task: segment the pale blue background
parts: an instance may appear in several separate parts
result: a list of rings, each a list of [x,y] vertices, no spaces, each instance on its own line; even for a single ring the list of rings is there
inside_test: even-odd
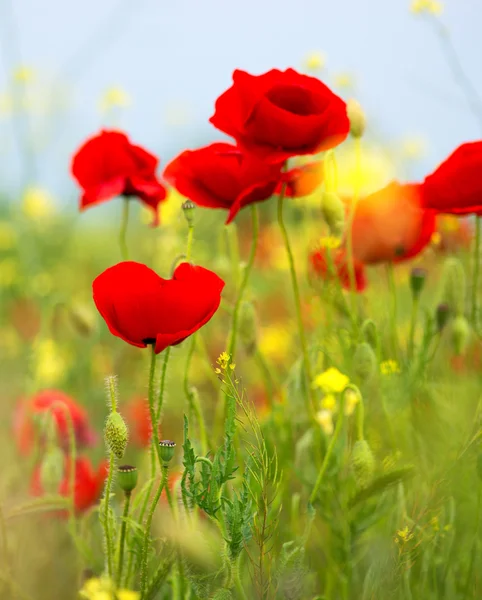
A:
[[[0,5],[0,93],[8,83],[7,70],[20,62],[36,68],[43,79],[68,85],[70,110],[54,124],[53,142],[51,129],[38,124],[42,151],[32,164],[19,163],[15,135],[26,134],[24,124],[0,121],[0,190],[19,189],[22,172],[53,187],[56,191],[70,195],[74,189],[67,172],[70,150],[102,124],[97,104],[101,93],[110,85],[120,85],[132,95],[133,105],[122,117],[121,123],[134,140],[160,153],[164,163],[183,147],[199,145],[220,136],[208,123],[216,97],[229,85],[232,70],[239,67],[258,74],[273,67],[301,66],[304,57],[315,49],[326,53],[329,73],[347,71],[357,75],[356,95],[368,111],[373,132],[389,140],[415,133],[429,139],[428,154],[416,168],[416,176],[431,168],[462,141],[480,138],[479,124],[468,109],[464,97],[454,83],[433,30],[425,20],[410,13],[408,0],[81,0],[1,0]],[[482,0],[446,0],[443,21],[448,24],[464,67],[478,90],[482,94]],[[188,117],[183,125],[169,123],[169,115],[176,104]]]

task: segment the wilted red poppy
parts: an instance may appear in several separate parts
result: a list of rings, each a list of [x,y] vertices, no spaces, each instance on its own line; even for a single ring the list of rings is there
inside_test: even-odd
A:
[[[310,258],[310,263],[312,268],[312,272],[323,279],[328,281],[338,278],[343,288],[347,290],[351,290],[350,276],[347,257],[345,248],[339,248],[331,250],[331,258],[333,266],[333,272],[330,268],[330,265],[327,248],[320,248],[311,253]],[[361,292],[365,290],[366,286],[365,266],[359,261],[355,259],[354,264],[355,287],[356,291]]]
[[[37,439],[41,445],[45,442],[38,434],[40,429],[39,422],[49,414],[52,416],[57,430],[57,440],[59,444],[66,452],[69,448],[69,415],[72,422],[77,447],[80,448],[94,445],[97,439],[95,432],[91,429],[85,409],[69,396],[60,390],[43,390],[27,400],[21,400],[17,405],[14,416],[14,433],[19,450],[23,454],[28,454],[34,447]]]
[[[83,191],[80,201],[80,210],[84,209],[122,195],[126,197],[135,196],[148,207],[152,209],[155,215],[154,225],[158,222],[158,205],[166,198],[166,190],[155,175],[159,159],[139,146],[132,144],[127,136],[123,132],[103,130],[97,135],[89,139],[82,145],[72,159],[71,171]]]
[[[167,347],[178,344],[199,329],[209,321],[219,307],[224,282],[214,273],[204,268],[186,263],[182,263],[175,269],[172,279],[167,280],[162,278],[145,265],[127,260],[109,268],[97,277],[93,283],[93,296],[96,306],[112,334],[137,347],[145,347],[150,344],[155,345],[155,352],[159,353]]]
[[[145,447],[149,445],[152,434],[152,430],[148,400],[143,396],[134,398],[125,406],[124,413],[128,426],[130,439],[130,443],[140,447]]]
[[[215,143],[199,149],[185,151],[167,165],[163,177],[183,195],[199,206],[225,209],[229,211],[226,223],[230,223],[241,208],[253,203],[266,200],[279,190],[283,182],[287,183],[287,195],[291,196],[308,194],[321,183],[320,168],[314,176],[311,164],[305,168],[298,168],[283,174],[281,164],[270,164],[252,155],[244,154],[234,145],[227,143]]]
[[[402,185],[396,182],[392,182],[384,188],[364,198],[360,199],[356,206],[352,231],[353,251],[355,259],[366,264],[372,264],[382,262],[399,262],[416,256],[429,243],[435,227],[435,211],[424,208],[422,201],[421,186],[413,184]]]
[[[426,206],[443,213],[449,213],[462,215],[473,213],[482,214],[482,141],[477,141],[462,144],[431,174],[426,177],[423,183],[423,195]]]
[[[274,69],[257,77],[237,69],[233,74],[233,85],[217,99],[215,113],[210,120],[215,127],[233,137],[243,152],[252,153],[271,163],[280,163],[291,157],[317,153],[334,147],[339,144],[347,137],[350,125],[347,115],[345,102],[318,79],[298,73],[291,68],[284,71]]]
[[[108,465],[107,461],[103,460],[96,471],[88,459],[82,457],[76,460],[75,467],[74,500],[76,512],[81,513],[87,510],[91,507],[96,504],[102,493],[103,486],[108,472]],[[64,475],[58,489],[58,494],[64,497],[70,497],[70,475],[72,466],[72,462],[70,458],[65,456],[65,464]],[[30,490],[33,496],[42,496],[46,493],[42,485],[40,466],[37,466],[32,475]],[[62,511],[58,516],[65,516],[66,512]]]

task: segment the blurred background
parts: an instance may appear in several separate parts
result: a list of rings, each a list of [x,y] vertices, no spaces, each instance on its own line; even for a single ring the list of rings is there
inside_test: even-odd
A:
[[[2,0],[0,7],[0,191],[11,194],[21,191],[25,181],[47,187],[61,201],[77,206],[75,188],[69,177],[68,164],[71,153],[81,141],[104,125],[125,128],[135,141],[160,154],[163,165],[182,149],[206,143],[221,136],[208,122],[216,97],[230,85],[232,71],[237,67],[257,74],[274,67],[311,71],[334,87],[345,98],[356,96],[368,113],[371,140],[396,148],[390,158],[393,163],[399,154],[405,154],[404,172],[389,173],[401,177],[422,177],[461,142],[480,137],[480,127],[454,81],[431,19],[410,10],[410,0],[340,0],[327,2],[322,0],[246,0],[238,3],[219,0],[178,0],[164,3],[157,0],[88,0],[78,3],[55,0]],[[449,0],[443,3],[442,22],[450,24],[451,39],[474,86],[482,93],[480,22],[482,18],[482,3],[478,0]]]

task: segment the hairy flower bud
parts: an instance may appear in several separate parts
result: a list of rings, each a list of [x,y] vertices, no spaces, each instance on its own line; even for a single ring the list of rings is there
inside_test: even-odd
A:
[[[118,412],[111,412],[108,417],[105,425],[104,432],[105,441],[108,448],[120,460],[124,455],[128,440],[128,430],[123,418]]]
[[[254,355],[257,349],[258,343],[258,329],[257,318],[254,306],[251,302],[243,302],[240,308],[238,332],[242,343],[248,356]]]
[[[192,201],[188,200],[187,200],[182,204],[182,208],[185,218],[187,222],[190,227],[193,225],[194,221],[195,210],[196,206],[195,205]]]
[[[134,490],[137,485],[138,479],[138,472],[137,467],[126,465],[122,465],[118,467],[118,474],[117,481],[120,487],[126,494],[130,494]]]
[[[444,264],[442,277],[443,285],[443,302],[447,304],[455,315],[462,315],[464,311],[466,299],[466,278],[464,268],[460,260],[453,258],[448,258]]]
[[[373,375],[376,370],[377,364],[377,360],[375,354],[371,345],[366,342],[363,342],[357,345],[353,358],[353,370],[357,378],[364,382],[368,381]]]
[[[351,466],[358,487],[363,488],[367,487],[371,482],[373,478],[375,469],[375,459],[370,447],[366,440],[358,440],[353,447],[351,458]]]
[[[367,343],[371,346],[373,350],[377,350],[379,343],[379,339],[377,327],[375,323],[370,319],[368,319],[363,322],[361,329],[361,332],[363,337]]]
[[[343,233],[345,225],[345,207],[342,201],[336,193],[325,191],[322,195],[322,210],[323,216],[330,229],[331,234],[335,237],[341,237]]]
[[[51,446],[46,452],[42,460],[40,467],[40,480],[43,490],[48,493],[56,493],[64,477],[65,458],[61,449],[56,446]]]
[[[350,131],[351,135],[355,138],[360,138],[363,136],[366,126],[366,117],[364,112],[359,102],[352,98],[347,101],[347,113],[350,123]]]
[[[470,328],[469,324],[467,320],[464,316],[460,315],[453,320],[451,332],[452,341],[455,354],[460,356],[464,354],[468,344],[470,336]]]

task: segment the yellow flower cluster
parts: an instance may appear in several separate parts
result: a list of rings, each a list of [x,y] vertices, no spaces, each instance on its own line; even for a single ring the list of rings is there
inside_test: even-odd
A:
[[[92,578],[87,581],[80,592],[80,597],[85,600],[139,600],[140,593],[124,589],[116,589],[114,583],[108,578],[103,578]]]
[[[411,6],[411,11],[416,14],[424,14],[422,13],[431,14],[437,16],[441,14],[443,10],[443,6],[442,3],[436,0],[413,0]]]
[[[127,92],[123,88],[114,86],[105,90],[100,99],[99,107],[102,112],[108,112],[113,109],[118,108],[128,108],[131,104],[131,99]]]
[[[335,249],[341,246],[341,238],[334,236],[326,236],[321,238],[320,237],[319,244],[321,248],[324,248]]]
[[[313,387],[322,389],[328,393],[339,393],[343,391],[349,383],[349,378],[345,375],[341,373],[338,369],[331,367],[322,373],[316,376],[313,382]]]
[[[397,374],[401,372],[398,362],[392,359],[384,361],[380,364],[380,370],[383,375],[386,375]]]
[[[338,404],[336,394],[344,393],[344,412],[346,416],[352,415],[357,405],[360,401],[360,394],[356,390],[349,387],[350,381],[348,377],[335,368],[331,367],[322,373],[316,376],[312,385],[313,388],[320,388],[325,393],[321,402],[321,408],[316,415],[316,419],[326,436],[333,434],[333,416],[338,410]]]
[[[236,365],[235,364],[230,362],[231,356],[225,351],[220,354],[216,362],[220,366],[215,369],[215,374],[221,374],[223,370],[224,371],[228,369],[234,370]]]

